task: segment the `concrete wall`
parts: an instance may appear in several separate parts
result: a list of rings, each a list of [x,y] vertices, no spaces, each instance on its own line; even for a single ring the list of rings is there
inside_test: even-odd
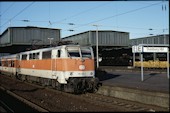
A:
[[[134,101],[146,104],[154,105],[167,108],[169,107],[169,94],[156,92],[151,92],[139,90],[127,88],[117,87],[107,86],[104,86],[100,87],[97,93],[100,94],[113,97],[118,98],[124,99],[132,101]]]

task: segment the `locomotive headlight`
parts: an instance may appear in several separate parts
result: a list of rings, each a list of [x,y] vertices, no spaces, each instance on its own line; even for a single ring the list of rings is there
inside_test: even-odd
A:
[[[83,65],[79,65],[79,69],[82,70],[86,69],[85,68],[85,66]]]

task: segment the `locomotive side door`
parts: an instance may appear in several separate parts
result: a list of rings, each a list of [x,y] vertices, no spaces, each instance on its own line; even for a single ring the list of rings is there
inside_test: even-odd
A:
[[[22,56],[21,58],[22,55],[18,54],[16,58],[16,63],[15,64],[16,70],[16,74],[17,76],[20,72],[20,64],[21,60]]]
[[[52,50],[51,61],[51,68],[52,78],[56,78],[56,73],[57,75],[56,70],[56,62],[57,50],[55,49],[56,50]]]

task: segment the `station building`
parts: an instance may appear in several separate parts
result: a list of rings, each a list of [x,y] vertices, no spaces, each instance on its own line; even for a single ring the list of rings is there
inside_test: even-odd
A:
[[[50,39],[53,39],[53,41],[60,41],[60,29],[56,29],[46,28],[38,27],[28,26],[26,27],[10,27],[5,30],[0,36],[0,55],[12,54],[25,51],[31,49],[35,49],[39,47],[40,46],[45,46],[50,45]]]
[[[131,50],[129,47],[129,32],[118,31],[108,30],[98,30],[98,47],[99,59],[103,59],[101,60],[103,61],[99,62],[100,67],[102,64],[103,66],[116,65],[128,65],[128,60],[130,55],[128,55]],[[63,41],[72,41],[81,45],[88,45],[93,47],[94,54],[96,57],[96,32],[95,30],[92,30],[88,31],[80,33],[65,37],[62,38]]]
[[[129,33],[127,32],[119,31],[103,30],[99,30],[98,33],[98,42],[99,54],[99,58],[102,58],[102,60],[99,64],[101,65],[99,66],[125,66],[132,65],[132,47],[133,45],[144,44],[169,44],[169,34],[159,35],[155,36],[145,37],[134,39],[129,39]],[[96,31],[87,31],[77,34],[76,34],[62,38],[62,40],[66,41],[70,40],[81,45],[88,45],[92,46],[94,51],[94,55],[96,56]],[[156,57],[151,54],[145,54],[147,60],[153,60],[153,56],[155,61]],[[160,58],[166,60],[165,54],[156,55],[163,58]],[[139,58],[141,57],[136,57]]]
[[[2,56],[10,54],[14,54],[20,52],[26,51],[32,49],[41,48],[49,45],[54,42],[67,41],[71,41],[78,44],[88,46],[92,46],[93,48],[94,54],[96,59],[96,30],[91,30],[72,35],[65,37],[61,38],[60,31],[60,29],[56,29],[46,28],[40,27],[28,26],[26,27],[10,27],[5,30],[0,36],[0,56]],[[129,61],[132,60],[132,47],[133,45],[144,44],[169,44],[169,34],[160,35],[147,37],[143,37],[135,39],[130,39],[129,34],[129,32],[118,31],[110,30],[98,30],[98,42],[99,58],[102,59],[99,63],[100,66],[127,66],[129,65]]]
[[[130,45],[134,46],[132,45],[146,44],[169,44],[169,34],[164,34],[160,35],[146,37],[143,37],[135,39],[131,39],[130,41]]]
[[[167,53],[143,53],[144,59],[143,66],[147,68],[166,68],[167,66]],[[159,45],[169,45],[169,34],[163,34],[161,35],[152,36],[148,37],[144,37],[135,39],[131,39],[130,42],[130,44],[131,46],[136,45],[143,44],[147,45],[148,43],[148,46],[153,44],[161,46]],[[132,64],[136,66],[134,67],[141,67],[140,60],[140,55],[139,53],[135,53],[135,62]]]

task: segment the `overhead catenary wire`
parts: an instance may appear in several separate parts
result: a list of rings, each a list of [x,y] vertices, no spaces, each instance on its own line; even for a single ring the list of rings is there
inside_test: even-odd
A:
[[[20,21],[27,22],[25,21],[30,22],[36,22],[49,23],[49,20],[37,20],[23,19],[13,19],[13,21]],[[67,23],[61,22],[57,24],[71,25],[74,25],[74,23]],[[9,20],[11,18],[3,18],[0,20]],[[76,24],[77,25],[84,25],[82,24],[78,24],[80,23]]]
[[[149,28],[139,28],[139,27],[137,28],[137,27],[126,27],[126,26],[111,26],[110,25],[108,26],[108,25],[102,25],[102,27],[118,27],[118,28],[129,28],[129,29],[143,29],[143,30],[148,30]],[[43,21],[43,20],[37,20],[37,21],[34,20],[29,20],[29,22],[50,22],[47,20],[47,21]],[[60,22],[59,24],[65,24],[65,25],[69,25],[69,23],[63,23],[63,22]],[[65,31],[76,31],[72,29],[66,30]],[[81,26],[85,24],[77,24],[75,23],[74,25],[79,25]],[[26,22],[26,21],[24,21],[24,19],[23,20],[16,20],[16,21],[23,21],[23,22]],[[86,26],[89,26],[89,25],[86,25]],[[151,4],[152,5],[152,4]],[[28,22],[28,21],[27,22]],[[155,29],[155,28],[154,28]],[[64,30],[63,31],[64,31]]]
[[[1,27],[2,27],[6,24],[12,20],[24,11],[28,8],[35,3],[35,1],[33,2],[28,5],[23,9],[14,16],[4,23]]]
[[[51,26],[52,25],[51,20],[51,5],[49,0],[49,25]]]
[[[139,10],[145,9],[145,8],[152,7],[152,6],[158,5],[163,2],[154,3],[154,4],[152,4],[125,12],[123,13],[118,14],[101,19],[100,20],[98,20],[91,22],[79,26],[73,27],[73,28],[70,28],[72,31],[76,31],[75,28],[79,28],[84,26],[92,26],[92,24],[94,24],[95,22],[99,22],[99,21],[107,20],[107,19],[113,18],[113,17],[120,16],[125,14],[131,13]],[[137,29],[145,29],[145,28],[137,28]],[[160,29],[154,29],[154,30],[160,30]],[[131,28],[131,29],[136,29],[136,28]],[[63,31],[68,31],[68,30],[63,30]],[[147,31],[149,28],[146,28]],[[104,27],[105,25],[102,25]],[[118,27],[117,25],[116,27]],[[79,29],[79,30],[81,30]],[[76,25],[76,24],[75,25]],[[106,25],[107,26],[107,25]],[[111,27],[111,26],[110,26]],[[122,27],[123,27],[123,26]]]
[[[130,13],[144,9],[152,6],[158,5],[158,4],[162,3],[162,1],[157,3],[156,3],[142,7],[135,9],[122,13],[111,16],[101,19],[87,23],[80,26],[74,27],[70,29],[73,29],[85,26],[93,24],[97,22],[102,21],[115,17],[119,16]]]
[[[150,30],[152,28],[146,28],[140,27],[126,26],[117,26],[105,25],[103,24],[99,26],[104,27],[112,27],[113,28],[114,27],[121,28],[134,29],[148,30]],[[151,30],[163,30],[160,28],[155,28],[153,29]]]
[[[5,11],[1,12],[1,9],[0,9],[0,26],[1,26],[1,18],[15,3],[12,3],[8,8],[7,7]],[[1,33],[1,28],[0,28],[0,33]],[[0,5],[2,5],[0,4]],[[0,7],[1,8],[1,6]]]
[[[89,24],[84,25],[86,24],[82,24],[74,23],[74,27],[72,26],[73,27],[72,29],[71,27],[67,29],[71,29],[68,31],[73,31],[73,28],[74,30],[75,31],[77,31],[77,29],[75,29],[75,28],[79,27],[88,26],[92,26]],[[50,18],[48,21],[48,19],[46,20],[42,21],[44,20],[29,20],[29,22],[44,22],[49,23]],[[71,18],[79,16],[79,13],[76,14],[71,16],[74,16],[70,18],[69,17],[64,19],[68,20],[71,19]],[[62,22],[58,22],[58,24],[69,25],[71,24],[64,22],[66,23]],[[140,29],[146,29],[146,30],[149,28],[136,28],[138,27],[134,28],[136,27],[131,27],[131,29],[137,29],[135,28]],[[115,26],[114,26],[102,25],[102,27],[114,27],[116,27]],[[22,19],[24,20],[21,19],[16,21],[21,21],[25,22],[27,21],[23,21],[27,19]],[[120,28],[125,28],[125,26],[116,26]],[[88,10],[91,11],[90,9],[86,10],[84,12],[85,14],[87,10],[88,13]],[[50,14],[50,6],[49,8],[49,16]],[[54,23],[50,21],[52,25],[53,23],[54,25]],[[154,4],[150,4],[147,6],[152,5]],[[98,21],[103,21],[101,20],[95,20]],[[108,19],[103,18],[106,20]],[[96,8],[94,7],[93,7],[94,9]],[[110,18],[106,17],[107,18],[109,19]],[[101,6],[104,4],[100,5]],[[118,15],[117,15],[116,16],[120,16]],[[116,15],[112,15],[114,16]],[[63,19],[62,21],[64,21]],[[80,14],[81,16],[81,13]]]
[[[60,20],[55,22],[51,23],[52,25],[58,23],[60,23],[64,21],[72,18],[83,14],[93,10],[104,6],[110,3],[109,1],[109,3],[101,4],[95,7],[82,11],[73,15]],[[77,24],[76,23],[76,25],[77,25]],[[48,26],[49,26],[49,25],[48,24]]]
[[[152,28],[135,27],[133,26],[118,26],[106,25],[102,24],[101,27],[113,27],[111,28],[115,27],[120,28],[135,29],[148,30]],[[30,22],[37,22],[35,23],[40,22],[45,23],[43,22],[47,23],[50,21],[46,20],[29,20],[25,19],[17,20],[19,19],[15,19],[12,21],[17,21]],[[61,22],[57,24],[70,25],[82,25],[84,24],[76,23],[67,23]],[[155,28],[152,30],[163,30],[160,28]],[[166,30],[168,29],[167,27]],[[64,30],[67,31],[69,30]],[[88,24],[87,26],[89,26]]]
[[[15,3],[16,2],[12,3],[7,9],[6,7],[6,10],[1,13],[0,16],[4,15]]]

